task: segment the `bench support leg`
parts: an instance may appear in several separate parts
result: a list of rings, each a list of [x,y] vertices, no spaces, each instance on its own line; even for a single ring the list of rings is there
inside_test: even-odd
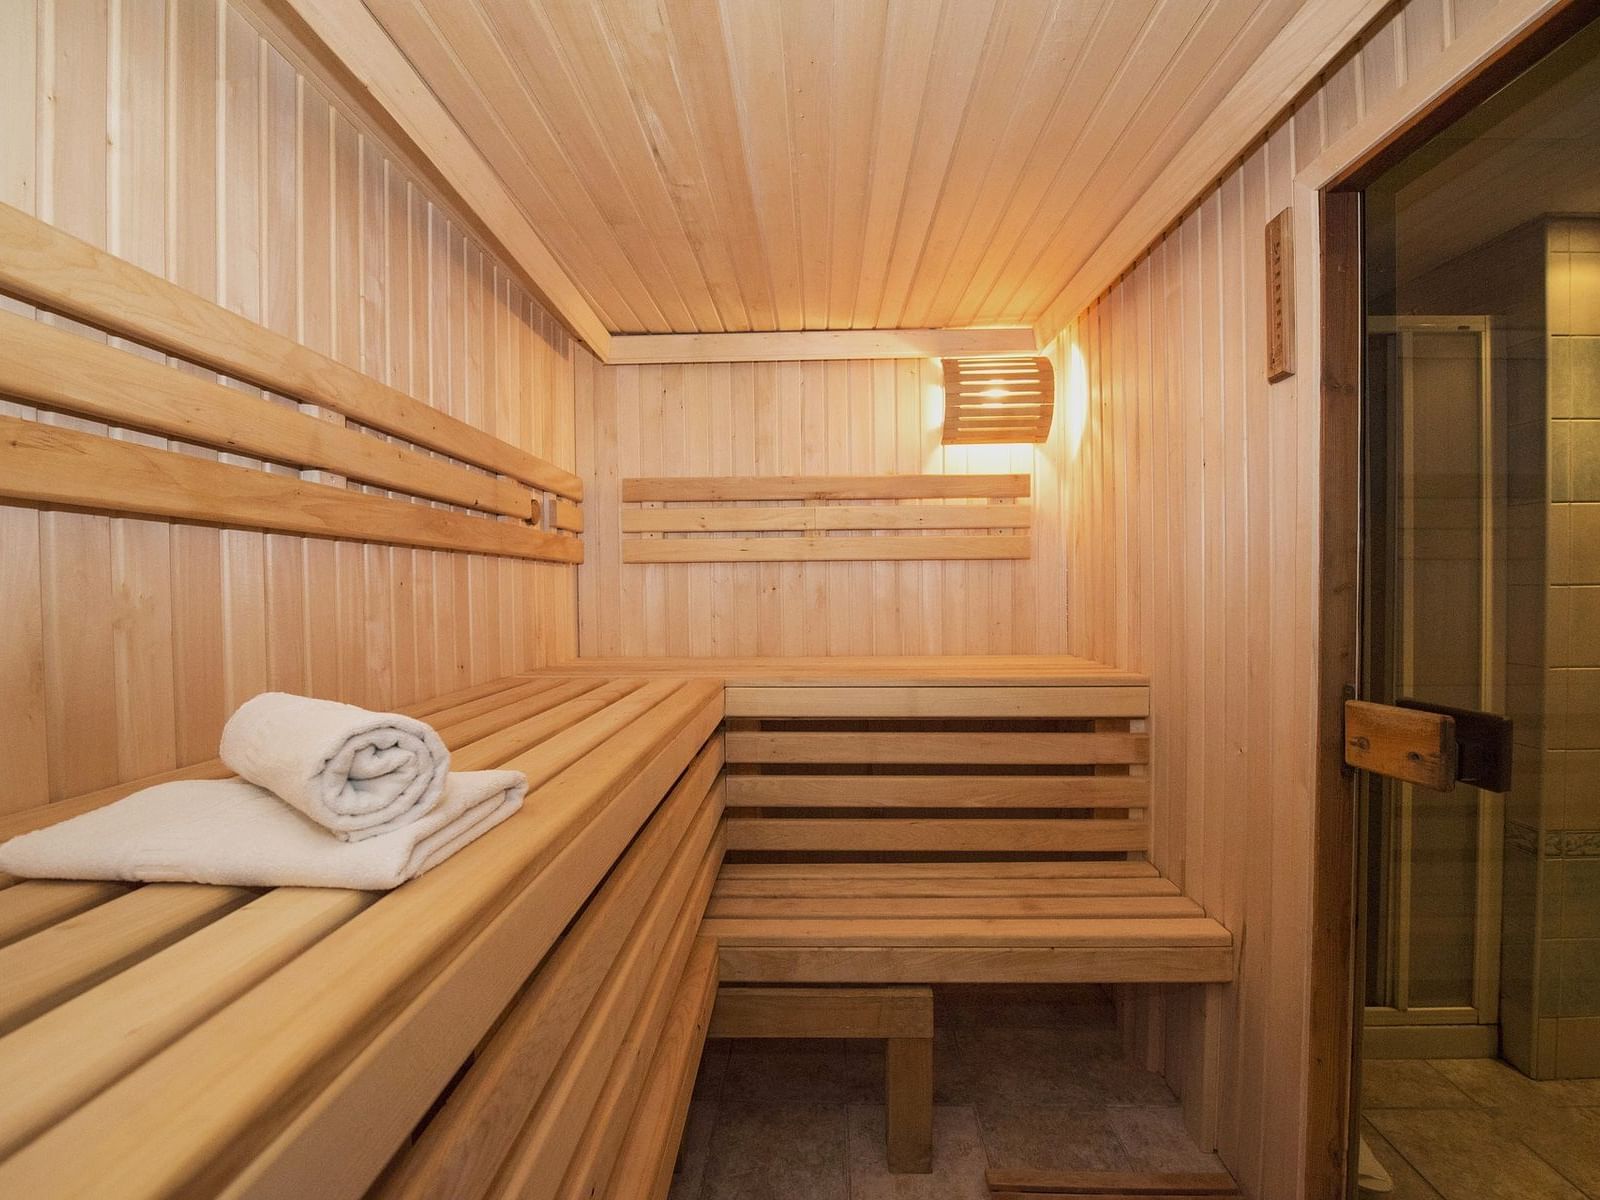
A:
[[[931,1037],[894,1037],[886,1040],[887,1158],[889,1170],[896,1173],[931,1173],[932,1128],[933,1046]]]

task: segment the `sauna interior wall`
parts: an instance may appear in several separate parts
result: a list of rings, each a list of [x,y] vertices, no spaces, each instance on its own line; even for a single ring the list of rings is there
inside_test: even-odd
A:
[[[1066,503],[1061,481],[1072,432],[1070,418],[1059,411],[1050,441],[1042,446],[941,447],[942,391],[936,362],[900,360],[580,367],[577,378],[578,460],[586,491],[585,563],[580,567],[580,650],[585,655],[695,655],[699,656],[1062,653],[1065,646]],[[1035,524],[1032,557],[1014,561],[680,564],[622,564],[619,543],[620,479],[656,475],[735,475],[976,473],[1031,472]]]
[[[1391,10],[1192,211],[1054,342],[1059,379],[1084,389],[1088,413],[1084,436],[1065,478],[1068,650],[1151,674],[1156,860],[1235,933],[1241,977],[1208,1008],[1201,989],[1173,990],[1153,1017],[1144,1045],[1182,1094],[1193,1127],[1215,1136],[1221,1156],[1252,1197],[1288,1198],[1302,1195],[1317,605],[1319,394],[1314,370],[1316,246],[1296,245],[1300,374],[1276,384],[1266,383],[1263,228],[1268,218],[1290,204],[1295,173],[1477,22],[1497,19],[1490,0],[1412,0]]]
[[[0,198],[569,469],[573,458],[573,341],[364,126],[358,113],[263,38],[244,10],[219,1],[13,0],[0,13]],[[572,566],[5,506],[0,513],[0,752],[6,768],[0,811],[13,810],[215,756],[220,724],[238,702],[263,689],[289,689],[384,707],[572,654],[577,636]],[[0,398],[5,413],[34,415]]]

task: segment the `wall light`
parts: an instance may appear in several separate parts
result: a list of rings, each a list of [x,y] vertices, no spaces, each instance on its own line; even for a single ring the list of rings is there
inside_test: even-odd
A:
[[[1042,443],[1048,439],[1054,412],[1054,377],[1051,361],[1044,357],[1009,358],[947,358],[943,360],[945,403],[942,442],[946,445],[1013,443]]]

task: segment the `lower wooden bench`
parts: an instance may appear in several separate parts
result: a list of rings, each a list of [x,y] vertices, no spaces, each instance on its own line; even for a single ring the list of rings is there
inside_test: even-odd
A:
[[[928,987],[862,988],[771,988],[732,986],[720,988],[710,1030],[711,1038],[795,1038],[884,1039],[886,1047],[887,1164],[896,1173],[931,1172],[933,1027],[933,996]]]
[[[1101,1171],[990,1170],[985,1175],[992,1200],[1043,1200],[1077,1198],[1105,1200],[1186,1200],[1205,1197],[1214,1200],[1240,1200],[1241,1194],[1233,1178],[1225,1173],[1189,1173],[1167,1172],[1134,1173]]]
[[[663,1195],[715,989],[716,947],[699,929],[721,854],[721,687],[682,680],[516,678],[410,707],[440,729],[459,770],[507,765],[528,773],[531,789],[522,812],[419,879],[382,895],[330,889],[256,889],[0,880],[0,1077],[0,1195],[159,1197],[570,1196]],[[114,800],[137,783],[0,821],[0,838]],[[173,774],[193,778],[225,774],[211,762]]]

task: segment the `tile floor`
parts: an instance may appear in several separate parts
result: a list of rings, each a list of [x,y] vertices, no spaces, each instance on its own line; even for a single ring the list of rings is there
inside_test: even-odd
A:
[[[1496,1059],[1367,1061],[1363,1068],[1363,1133],[1397,1184],[1390,1200],[1600,1200],[1600,1079],[1536,1082]]]
[[[672,1200],[987,1200],[984,1174],[987,1167],[1199,1171],[1222,1169],[1214,1155],[1200,1153],[1186,1133],[1176,1101],[1162,1079],[1125,1061],[1107,995],[1099,988],[951,987],[936,991],[934,1169],[931,1175],[891,1175],[885,1164],[882,1043],[840,1041],[709,1041],[697,1083]]]

